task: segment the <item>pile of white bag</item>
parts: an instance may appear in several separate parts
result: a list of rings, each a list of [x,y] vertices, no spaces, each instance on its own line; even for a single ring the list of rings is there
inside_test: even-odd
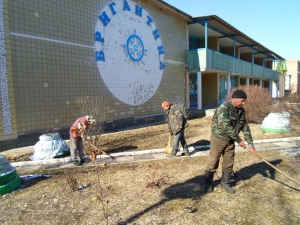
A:
[[[262,123],[261,128],[264,132],[281,133],[285,133],[289,131],[290,123],[290,113],[286,112],[282,112],[284,113],[271,113],[266,117],[264,119]]]
[[[60,136],[58,133],[50,133],[48,134],[44,134],[39,137],[39,141],[34,145],[34,153],[31,157],[30,155],[30,160],[34,161],[48,159],[62,157],[70,154],[70,152],[69,148],[66,143]]]

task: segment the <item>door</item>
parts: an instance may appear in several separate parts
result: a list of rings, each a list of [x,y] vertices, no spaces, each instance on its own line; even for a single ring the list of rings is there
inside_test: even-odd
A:
[[[220,77],[219,95],[219,104],[222,104],[224,101],[227,94],[227,77]]]

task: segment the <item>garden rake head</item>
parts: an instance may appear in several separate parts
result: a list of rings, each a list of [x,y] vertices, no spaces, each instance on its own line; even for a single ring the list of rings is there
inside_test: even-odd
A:
[[[88,141],[88,145],[90,146],[90,158],[92,163],[94,163],[96,159],[97,155],[103,154],[106,155],[108,154],[104,151],[98,148],[94,145],[89,142]]]

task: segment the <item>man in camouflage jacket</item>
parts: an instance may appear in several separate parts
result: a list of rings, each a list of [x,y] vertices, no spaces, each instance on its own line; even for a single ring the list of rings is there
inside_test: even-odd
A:
[[[245,139],[249,146],[250,152],[255,155],[256,151],[253,144],[253,140],[251,134],[250,129],[246,120],[245,111],[243,107],[246,101],[247,97],[246,93],[242,90],[237,90],[233,92],[231,101],[226,102],[220,105],[217,109],[213,117],[212,122],[210,146],[209,158],[204,176],[206,181],[206,185],[207,191],[211,192],[213,189],[212,185],[213,177],[215,172],[219,166],[220,159],[221,155],[223,159],[222,164],[222,171],[221,186],[228,193],[233,194],[236,192],[230,187],[229,182],[233,168],[235,153],[235,143],[236,141],[241,148],[246,148],[246,145],[239,135],[240,131],[242,131]]]
[[[188,117],[187,111],[186,111],[184,106],[179,104],[170,104],[169,102],[165,101],[162,104],[162,108],[165,110],[166,114],[166,122],[168,123],[169,131],[171,135],[175,135],[171,154],[166,157],[175,157],[178,151],[179,147],[179,142],[180,142],[183,148],[183,155],[185,156],[189,156],[189,153],[188,146],[185,139],[184,135],[184,131],[185,127],[189,126],[187,119]]]

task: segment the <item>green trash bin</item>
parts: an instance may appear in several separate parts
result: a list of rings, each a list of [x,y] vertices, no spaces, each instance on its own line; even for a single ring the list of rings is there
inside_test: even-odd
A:
[[[1,154],[0,155],[0,195],[3,195],[13,191],[14,190],[16,190],[20,185],[21,184],[21,180],[17,173],[16,169],[13,167],[12,167],[10,163],[7,159],[5,155]]]

